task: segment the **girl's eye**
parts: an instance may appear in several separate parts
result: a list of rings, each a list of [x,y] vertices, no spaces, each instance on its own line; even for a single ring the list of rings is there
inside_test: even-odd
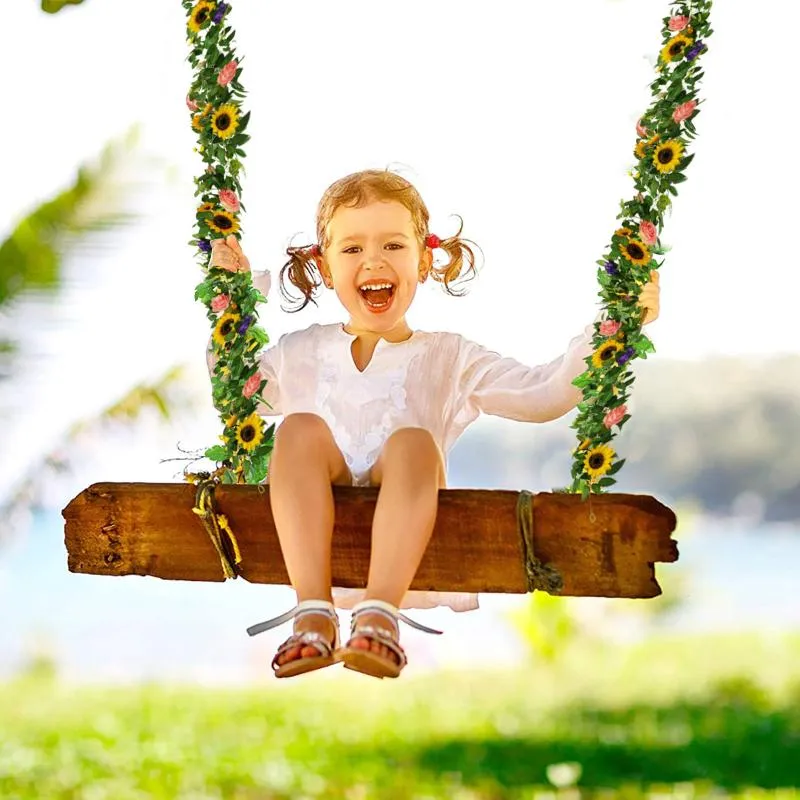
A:
[[[343,253],[347,254],[351,254],[361,249],[357,246],[352,246],[343,250]]]
[[[402,249],[403,245],[398,243],[390,243],[386,246],[392,249]]]

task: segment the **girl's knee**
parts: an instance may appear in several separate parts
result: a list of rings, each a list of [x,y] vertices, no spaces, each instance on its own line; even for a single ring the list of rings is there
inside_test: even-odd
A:
[[[441,459],[441,452],[432,434],[427,429],[412,427],[395,430],[388,438],[384,446],[383,455],[389,458],[398,457],[406,459],[412,459],[417,462],[422,461],[429,461],[440,465]]]
[[[323,443],[331,443],[333,438],[327,423],[318,415],[311,413],[296,413],[288,415],[278,427],[275,434],[275,447],[283,447],[287,445],[299,445],[305,447],[315,447]]]

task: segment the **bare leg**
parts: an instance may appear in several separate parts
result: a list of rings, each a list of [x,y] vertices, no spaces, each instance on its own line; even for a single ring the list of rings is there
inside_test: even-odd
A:
[[[282,552],[291,583],[296,590],[298,602],[310,599],[331,601],[331,542],[334,518],[332,484],[351,484],[350,472],[325,421],[313,414],[294,414],[287,417],[277,430],[269,471],[271,507]],[[295,632],[317,631],[329,638],[333,635],[332,622],[319,615],[307,615],[296,621]],[[316,654],[316,649],[309,647],[287,651],[279,663]]]
[[[365,599],[379,599],[399,606],[414,577],[433,531],[438,507],[438,491],[445,486],[445,475],[440,452],[429,432],[419,428],[407,428],[396,431],[387,441],[382,453],[371,474],[371,483],[381,486],[373,522],[370,568]],[[355,647],[372,648],[374,652],[388,656],[388,649],[365,638],[357,638],[351,643]],[[358,618],[363,624],[385,627],[387,623],[382,615],[363,615]]]

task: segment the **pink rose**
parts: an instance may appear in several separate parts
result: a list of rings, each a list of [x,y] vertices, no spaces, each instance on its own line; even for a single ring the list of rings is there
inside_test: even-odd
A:
[[[606,337],[611,337],[616,335],[621,327],[621,323],[619,321],[611,320],[605,320],[600,323],[599,330],[600,334]]]
[[[232,190],[226,189],[222,189],[219,193],[219,200],[224,209],[232,213],[239,212],[240,204],[238,197]]]
[[[214,297],[211,302],[211,308],[215,313],[219,313],[227,309],[230,303],[230,297],[226,294],[219,294]]]
[[[641,119],[637,121],[636,128],[637,135],[641,138],[646,138],[648,135],[648,131],[642,124]]]
[[[226,86],[234,79],[238,66],[237,60],[232,60],[225,65],[220,71],[217,81],[220,86]]]
[[[697,105],[697,101],[692,100],[677,107],[673,113],[673,119],[677,124],[691,117]]]
[[[259,389],[262,379],[260,373],[257,372],[250,376],[246,382],[243,389],[243,394],[245,398],[250,398]]]
[[[688,16],[674,16],[669,21],[669,30],[673,32],[678,32],[684,30],[687,26],[690,20]]]
[[[618,425],[626,414],[627,410],[625,405],[621,405],[607,412],[603,419],[603,423],[608,430],[614,425]]]
[[[656,244],[658,236],[656,227],[653,223],[647,220],[645,220],[640,223],[639,230],[642,241],[648,245],[652,245]]]
[[[190,111],[195,112],[199,110],[198,104],[194,101],[187,95],[186,100],[186,105]]]

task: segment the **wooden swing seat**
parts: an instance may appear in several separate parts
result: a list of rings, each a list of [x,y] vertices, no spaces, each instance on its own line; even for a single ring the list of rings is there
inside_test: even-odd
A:
[[[624,494],[601,494],[584,501],[577,495],[556,493],[529,494],[502,490],[441,489],[436,527],[411,588],[421,590],[492,593],[525,593],[538,588],[563,595],[633,598],[652,598],[662,593],[655,576],[654,563],[678,560],[677,543],[670,537],[676,526],[675,513],[651,496]],[[96,483],[79,494],[63,510],[69,571],[100,575],[146,575],[172,580],[220,581],[225,579],[217,551],[197,514],[193,512],[197,488],[189,483]],[[236,572],[250,583],[289,584],[270,508],[268,486],[219,485],[214,492],[217,511],[226,516],[235,535],[241,557]],[[334,487],[336,514],[332,554],[333,585],[363,589],[368,572],[371,525],[378,489]],[[525,501],[526,525],[520,522],[521,499]]]

